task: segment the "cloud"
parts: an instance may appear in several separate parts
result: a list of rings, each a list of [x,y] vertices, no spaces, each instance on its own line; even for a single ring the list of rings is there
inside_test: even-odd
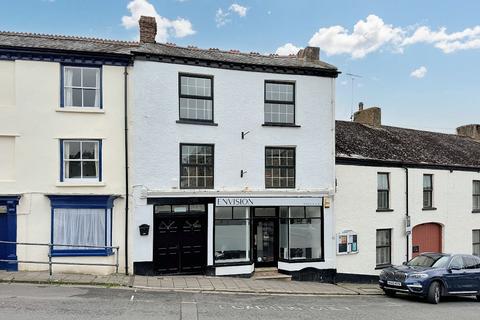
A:
[[[352,30],[349,30],[343,26],[337,25],[321,28],[316,32],[312,36],[308,43],[311,46],[317,46],[321,48],[322,52],[328,55],[349,55],[354,59],[364,58],[369,54],[375,52],[381,52],[385,50],[397,53],[401,53],[407,48],[413,45],[420,44],[429,44],[445,53],[450,53],[462,50],[480,49],[480,25],[468,28],[458,32],[448,33],[445,27],[440,28],[436,31],[427,26],[423,25],[409,26],[403,27],[385,23],[383,19],[376,15],[370,14],[364,20],[360,20],[355,23]]]
[[[221,27],[232,21],[231,20],[230,17],[232,13],[236,13],[239,17],[245,17],[247,14],[248,8],[240,5],[236,3],[233,3],[229,8],[225,10],[221,8],[217,9],[215,16],[215,20],[216,24],[217,27]]]
[[[236,3],[233,3],[229,8],[229,10],[234,12],[238,14],[241,17],[245,17],[247,13],[248,8],[240,5]]]
[[[320,28],[312,37],[309,41],[309,46],[318,46],[328,55],[348,54],[355,58],[362,58],[370,53],[390,45],[396,51],[403,38],[404,31],[400,28],[385,23],[382,19],[375,15],[370,15],[364,20],[360,20],[355,24],[351,33],[342,26],[334,26],[326,28]]]
[[[297,53],[301,48],[296,46],[291,43],[286,43],[286,44],[278,48],[277,47],[276,54],[284,56],[287,56],[291,54],[297,54]]]
[[[225,12],[220,8],[219,8],[216,13],[215,18],[216,25],[217,27],[221,27],[230,22],[231,20],[228,18],[230,14],[229,12]]]
[[[427,69],[425,66],[422,66],[411,72],[410,76],[415,78],[420,79],[424,77],[427,73],[428,70]]]
[[[146,0],[131,0],[127,6],[127,8],[130,12],[130,16],[122,16],[122,25],[127,29],[138,28],[138,21],[142,15],[155,17],[157,24],[157,32],[156,41],[161,42],[165,42],[172,36],[179,38],[188,36],[196,33],[190,21],[183,18],[178,18],[173,20],[160,16],[153,5]]]

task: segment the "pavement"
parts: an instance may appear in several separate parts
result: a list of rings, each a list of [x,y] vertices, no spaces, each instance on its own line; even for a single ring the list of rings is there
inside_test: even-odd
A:
[[[333,284],[314,282],[291,281],[271,279],[267,280],[258,280],[250,278],[202,276],[129,276],[122,274],[116,274],[104,276],[99,276],[83,274],[70,274],[54,273],[51,278],[47,272],[12,272],[0,271],[0,282],[9,283],[54,284],[98,286],[111,287],[129,287],[135,289],[155,291],[197,292],[218,293],[260,294],[295,295],[377,295],[384,293],[374,284],[355,284],[347,283]]]
[[[386,319],[401,320],[433,319],[438,320],[449,320],[478,319],[479,303],[471,298],[456,298],[444,299],[439,305],[431,305],[417,298],[405,296],[393,298],[382,295],[307,296],[301,295],[256,295],[232,293],[228,294],[190,292],[182,291],[148,291],[137,289],[126,289],[122,287],[87,287],[32,284],[0,283],[0,319],[17,320],[67,320],[71,319],[82,320],[137,320],[163,319],[168,320],[215,320],[219,319],[240,320],[260,319],[265,320],[297,320],[318,319],[341,320],[382,320]]]

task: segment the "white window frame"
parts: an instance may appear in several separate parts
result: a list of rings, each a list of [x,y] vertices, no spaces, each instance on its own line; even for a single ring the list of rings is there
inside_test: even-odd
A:
[[[63,74],[63,84],[62,82],[63,97],[62,106],[69,108],[95,108],[102,109],[102,92],[101,88],[102,76],[102,67],[95,67],[73,66],[65,65],[62,70]],[[89,87],[83,86],[83,69],[92,69],[97,71],[100,73],[99,78],[100,83],[96,83],[96,87]],[[65,69],[81,69],[81,78],[80,80],[81,86],[67,86],[65,83]],[[67,105],[65,101],[66,94],[65,93],[66,89],[82,89],[82,103],[80,106],[72,105]],[[94,90],[99,91],[100,100],[98,106],[84,106],[84,90]]]
[[[62,165],[63,171],[62,177],[62,181],[74,182],[77,181],[82,181],[101,182],[101,149],[102,145],[100,140],[82,140],[77,139],[77,140],[66,139],[62,141]],[[80,143],[80,159],[66,159],[65,157],[66,143]],[[89,143],[95,143],[97,147],[97,153],[93,159],[82,159],[82,144],[86,142]],[[66,178],[67,166],[67,162],[81,162],[80,169],[81,169],[80,173],[81,177],[79,178]],[[98,170],[96,177],[83,177],[83,162],[96,162]]]

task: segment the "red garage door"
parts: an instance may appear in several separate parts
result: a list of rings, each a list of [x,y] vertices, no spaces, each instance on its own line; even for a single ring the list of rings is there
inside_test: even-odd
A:
[[[442,252],[442,226],[436,223],[426,223],[418,225],[413,228],[412,239],[412,245],[413,257],[425,252]]]

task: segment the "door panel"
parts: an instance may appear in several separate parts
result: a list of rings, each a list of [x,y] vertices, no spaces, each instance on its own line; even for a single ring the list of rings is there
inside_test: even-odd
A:
[[[418,225],[413,228],[412,237],[412,245],[413,249],[412,256],[415,257],[422,253],[429,252],[435,252],[442,253],[442,229],[441,225],[434,223],[427,223]]]
[[[155,222],[154,245],[154,263],[156,272],[163,274],[170,273],[203,273],[206,266],[206,244],[207,226],[205,216],[192,216],[183,217],[175,217],[155,216]]]

